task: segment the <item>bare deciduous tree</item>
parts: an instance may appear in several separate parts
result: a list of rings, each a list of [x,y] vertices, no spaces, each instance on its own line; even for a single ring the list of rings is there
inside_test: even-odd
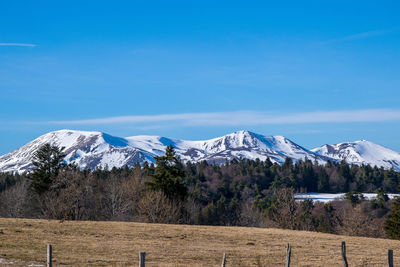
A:
[[[106,218],[113,220],[128,220],[132,218],[136,214],[137,206],[139,201],[143,195],[145,189],[144,180],[139,177],[132,175],[126,178],[120,178],[115,175],[111,175],[110,179],[107,180],[104,185],[104,194],[102,204],[102,208],[105,214]]]
[[[29,187],[29,181],[23,180],[10,188],[0,193],[0,215],[4,217],[26,217],[28,212],[27,208],[27,204],[29,200],[29,193],[28,195]]]
[[[296,210],[297,206],[294,197],[294,192],[293,188],[282,188],[275,191],[275,196],[276,200],[275,205],[271,210],[270,217],[278,226],[289,229],[295,229],[296,219]]]
[[[256,207],[254,207],[254,204],[250,201],[246,201],[240,205],[240,213],[238,223],[242,226],[261,227],[265,227],[269,226],[269,223],[265,215]]]
[[[384,219],[371,216],[371,213],[364,213],[360,204],[353,206],[349,203],[344,203],[341,208],[336,211],[341,222],[336,228],[339,234],[360,236],[379,237],[386,237],[383,229]]]
[[[147,222],[156,223],[178,223],[182,222],[182,202],[175,200],[170,200],[163,192],[159,191],[148,191],[144,196],[138,203],[138,209],[139,215],[141,219]]]
[[[95,216],[94,203],[93,180],[90,175],[86,176],[81,172],[71,170],[67,170],[59,173],[53,182],[49,189],[49,191],[40,196],[40,202],[42,207],[42,211],[45,217],[49,218],[60,219],[78,220],[91,219]]]

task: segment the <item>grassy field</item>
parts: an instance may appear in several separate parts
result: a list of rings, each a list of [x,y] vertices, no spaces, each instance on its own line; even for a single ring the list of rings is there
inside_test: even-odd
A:
[[[288,242],[292,244],[292,266],[342,266],[340,251],[340,244],[342,240],[346,241],[349,266],[387,266],[387,249],[393,249],[395,257],[395,266],[400,264],[400,241],[331,235],[312,232],[238,227],[220,227],[154,224],[110,222],[82,222],[18,219],[0,219],[0,252],[1,264],[13,262],[12,266],[45,265],[46,251],[46,244],[53,244],[54,265],[85,266],[138,266],[138,251],[147,251],[146,266],[220,266],[223,253],[227,253],[227,266],[284,266],[285,258],[285,246]]]

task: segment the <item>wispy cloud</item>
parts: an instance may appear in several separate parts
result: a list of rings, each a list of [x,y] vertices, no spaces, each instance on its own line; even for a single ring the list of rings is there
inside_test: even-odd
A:
[[[371,31],[358,33],[350,35],[337,38],[324,41],[321,43],[333,43],[347,41],[356,40],[374,37],[377,36],[385,35],[389,33],[393,32],[393,30],[378,30],[374,31]]]
[[[9,46],[24,47],[35,47],[36,45],[37,44],[23,43],[0,43],[0,46]]]
[[[251,111],[216,112],[212,113],[193,113],[171,114],[146,115],[134,116],[123,116],[92,119],[76,120],[67,120],[40,122],[40,124],[65,125],[102,125],[117,124],[144,125],[166,123],[170,126],[178,127],[191,126],[234,126],[257,125],[280,124],[296,124],[319,123],[341,123],[372,122],[395,121],[400,120],[400,110],[382,109],[366,109],[362,110],[317,111],[313,112],[288,113],[286,114],[278,113]]]

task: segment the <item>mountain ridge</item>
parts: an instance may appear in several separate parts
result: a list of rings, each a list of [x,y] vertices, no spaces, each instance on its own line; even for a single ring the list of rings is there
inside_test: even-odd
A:
[[[396,171],[400,171],[400,153],[399,153],[381,145],[363,139],[358,141],[350,142],[345,142],[331,145],[327,144],[310,150],[320,155],[323,155],[338,160],[344,160],[349,163],[358,165],[367,164],[374,166],[384,167],[385,169],[389,169],[393,167]]]
[[[378,165],[387,168],[394,167],[396,171],[400,171],[400,154],[394,151],[368,141],[363,140],[332,145],[326,145],[309,150],[280,135],[272,136],[266,136],[243,130],[207,140],[194,141],[177,139],[160,136],[143,135],[124,137],[120,137],[97,131],[81,131],[64,129],[47,133],[37,138],[25,145],[0,157],[0,172],[21,172],[33,170],[32,160],[34,153],[41,145],[48,143],[65,148],[66,157],[64,159],[66,163],[73,163],[84,169],[122,167],[126,166],[131,167],[137,163],[141,164],[154,162],[154,157],[163,155],[167,145],[173,145],[178,156],[185,162],[199,162],[204,160],[216,164],[223,164],[227,160],[246,158],[252,160],[258,159],[263,160],[269,159],[275,163],[282,164],[288,157],[295,161],[307,159],[315,160],[320,164],[324,164],[328,161],[352,160],[347,163],[360,165],[365,163]],[[364,152],[369,149],[378,149],[381,159],[371,157],[372,151]],[[368,142],[366,146],[359,148],[356,142]]]

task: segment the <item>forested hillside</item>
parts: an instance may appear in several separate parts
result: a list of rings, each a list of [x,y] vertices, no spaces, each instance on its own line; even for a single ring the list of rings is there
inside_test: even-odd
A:
[[[57,168],[47,169],[43,165],[37,164],[37,169],[31,174],[0,174],[0,216],[9,217],[51,218],[65,220],[111,220],[218,225],[234,225],[268,227],[276,227],[353,235],[385,237],[384,224],[388,217],[392,203],[384,193],[398,192],[400,173],[390,170],[368,166],[350,166],[344,162],[321,165],[310,160],[300,161],[294,163],[289,159],[282,165],[274,164],[270,161],[234,160],[221,165],[211,165],[206,162],[182,164],[176,156],[173,148],[169,147],[165,156],[156,157],[156,165],[136,165],[132,168],[85,170],[81,170],[73,166],[66,166],[58,161]],[[293,192],[347,192],[345,201],[336,201],[326,204],[309,201],[295,201]],[[378,192],[378,198],[368,202],[358,192]],[[54,153],[62,153],[58,149]]]

